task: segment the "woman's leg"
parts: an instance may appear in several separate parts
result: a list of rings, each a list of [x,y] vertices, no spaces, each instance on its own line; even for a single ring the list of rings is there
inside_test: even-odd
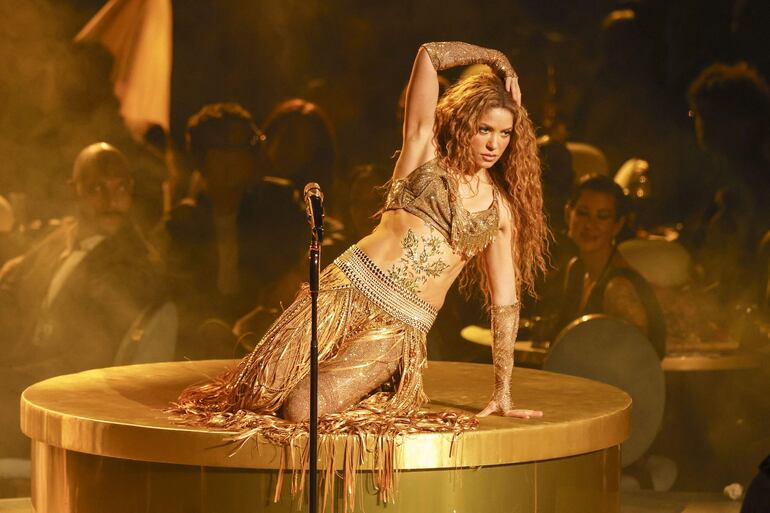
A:
[[[319,366],[318,393],[318,416],[339,412],[356,403],[390,378],[398,367],[402,352],[403,342],[403,333],[399,328],[379,327],[364,331],[345,343],[345,347],[332,359]],[[283,405],[283,417],[294,422],[308,421],[310,414],[309,393],[310,385],[308,376],[299,383]]]

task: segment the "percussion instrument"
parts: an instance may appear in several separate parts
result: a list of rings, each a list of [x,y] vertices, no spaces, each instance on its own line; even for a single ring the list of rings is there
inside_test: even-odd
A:
[[[584,143],[571,141],[566,143],[567,149],[571,152],[572,163],[576,181],[585,175],[594,174],[609,175],[609,166],[606,158],[602,151],[594,146]]]
[[[599,314],[592,314],[577,319],[564,328],[554,342],[544,363],[543,370],[578,376],[606,383],[618,387],[630,395],[633,401],[630,438],[621,446],[622,464],[625,468],[638,459],[649,449],[661,426],[665,402],[665,389],[664,376],[659,359],[651,343],[638,328],[625,321]]]
[[[619,244],[617,248],[619,252],[632,268],[644,277],[651,285],[661,287],[679,287],[689,282],[692,260],[688,251],[680,244],[674,241],[658,239],[630,239]]]

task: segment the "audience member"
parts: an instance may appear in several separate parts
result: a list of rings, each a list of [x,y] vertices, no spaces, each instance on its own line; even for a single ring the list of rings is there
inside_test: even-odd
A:
[[[761,513],[770,511],[770,456],[767,456],[759,466],[759,471],[748,486],[741,510],[741,513]]]
[[[18,408],[20,393],[30,384],[52,376],[112,365],[127,334],[135,341],[143,337],[141,326],[133,333],[128,333],[146,313],[161,305],[165,298],[157,256],[145,242],[128,217],[132,204],[133,176],[126,158],[120,151],[106,143],[95,143],[82,150],[75,161],[71,184],[76,198],[77,214],[24,255],[8,262],[0,273],[0,321],[4,344],[0,359],[2,387],[0,402],[3,436],[0,442],[0,455],[21,457],[28,456],[27,444],[19,431]],[[175,319],[166,319],[165,323],[175,323]]]
[[[634,8],[614,10],[604,18],[599,36],[598,68],[583,92],[583,99],[575,114],[574,139],[598,146],[607,158],[612,175],[630,158],[640,158],[649,162],[650,193],[648,201],[655,204],[646,213],[655,214],[643,220],[643,224],[653,227],[660,224],[674,224],[689,215],[690,203],[688,199],[699,182],[692,180],[693,168],[689,163],[697,152],[686,126],[682,127],[676,123],[678,112],[663,87],[650,20],[642,3],[634,3]],[[698,178],[702,179],[704,171],[700,170]]]
[[[611,12],[604,18],[598,35],[599,43],[598,67],[592,80],[584,92],[583,101],[576,114],[576,137],[601,148],[607,156],[611,170],[616,170],[628,157],[640,157],[649,159],[653,144],[660,143],[658,133],[662,114],[661,95],[655,84],[654,65],[652,43],[639,14],[633,9],[620,9]]]
[[[113,92],[110,75],[113,64],[112,56],[102,46],[94,44],[69,44],[59,50],[62,54],[50,63],[49,68],[40,78],[47,89],[45,98],[37,98],[36,105],[18,113],[19,105],[13,105],[8,114],[14,115],[14,133],[6,135],[15,140],[14,151],[9,153],[6,173],[14,175],[11,181],[12,191],[27,194],[29,198],[25,215],[29,221],[40,219],[43,223],[70,213],[67,209],[69,201],[66,179],[70,172],[69,167],[83,147],[96,140],[108,141],[121,149],[132,164],[134,185],[132,218],[143,230],[155,226],[161,214],[161,181],[165,173],[163,162],[149,153],[145,146],[136,142],[127,129],[121,116],[119,103]]]
[[[165,248],[174,295],[180,308],[181,323],[180,356],[198,358],[232,355],[230,347],[216,347],[211,331],[204,336],[198,332],[204,320],[216,318],[223,322],[222,343],[231,344],[228,326],[256,304],[277,307],[281,302],[290,300],[298,280],[292,282],[289,293],[281,285],[287,274],[301,264],[309,238],[305,214],[289,181],[270,177],[263,146],[265,138],[248,111],[234,103],[208,104],[189,119],[186,136],[188,148],[200,176],[190,195],[172,209],[160,231],[160,245]]]
[[[265,150],[271,166],[271,173],[281,179],[288,180],[296,190],[296,195],[301,196],[307,183],[318,183],[325,197],[324,202],[325,215],[324,222],[324,259],[335,258],[348,247],[344,242],[344,226],[339,216],[342,212],[343,204],[337,198],[347,198],[349,184],[336,174],[339,166],[334,129],[327,114],[319,105],[306,100],[296,98],[279,103],[264,121],[263,128],[266,138]]]
[[[317,182],[328,196],[334,186],[336,178],[337,155],[332,126],[325,113],[320,106],[302,99],[291,99],[277,105],[262,124],[266,137],[266,152],[273,167],[273,173],[278,177],[290,180],[293,186],[301,191],[308,182]]]
[[[715,64],[705,69],[690,86],[688,96],[698,142],[718,168],[720,186],[709,209],[705,213],[690,242],[696,250],[696,259],[704,270],[705,285],[716,285],[721,302],[743,301],[756,302],[758,293],[753,286],[758,271],[755,257],[760,240],[770,227],[770,159],[767,152],[770,141],[770,90],[766,82],[751,68],[742,62],[735,65]]]
[[[594,313],[602,313],[623,319],[636,326],[648,337],[661,358],[665,355],[665,322],[652,288],[623,258],[617,250],[615,239],[623,227],[628,213],[627,200],[622,190],[611,178],[600,175],[587,176],[579,182],[565,208],[568,235],[577,248],[578,255],[569,261],[564,270],[564,288],[558,311],[554,335],[573,320],[583,315]]]

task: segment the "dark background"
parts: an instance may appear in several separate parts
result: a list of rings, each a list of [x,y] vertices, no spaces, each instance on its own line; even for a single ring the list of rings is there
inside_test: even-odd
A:
[[[554,71],[554,99],[558,113],[574,139],[585,139],[578,118],[581,107],[601,94],[589,86],[600,62],[599,23],[612,8],[633,7],[640,15],[649,62],[641,63],[639,87],[648,88],[670,122],[687,132],[686,84],[708,63],[767,53],[766,21],[769,2],[738,0],[620,2],[611,0],[468,1],[280,0],[191,0],[173,2],[174,35],[171,119],[173,138],[181,144],[186,119],[207,102],[239,101],[260,121],[279,100],[299,96],[316,102],[326,109],[334,125],[338,141],[341,173],[357,163],[376,162],[387,164],[400,143],[396,112],[399,95],[407,80],[418,44],[432,40],[462,40],[505,50],[521,77],[524,101],[537,125],[542,124],[547,62]],[[0,6],[0,128],[0,193],[29,191],[33,200],[54,199],[63,192],[57,187],[69,173],[72,159],[82,144],[72,142],[78,130],[87,141],[89,122],[70,115],[80,101],[112,103],[100,63],[85,72],[72,62],[72,38],[103,4],[103,0],[4,0]],[[750,28],[750,41],[737,41],[733,34],[737,26]],[[630,124],[650,110],[648,105],[638,105],[639,112],[626,112]],[[70,94],[58,93],[65,84]]]

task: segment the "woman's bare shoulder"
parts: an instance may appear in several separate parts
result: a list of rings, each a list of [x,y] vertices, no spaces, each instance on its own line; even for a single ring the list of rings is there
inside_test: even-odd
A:
[[[605,291],[605,297],[622,297],[624,296],[636,298],[638,301],[639,297],[631,280],[624,276],[615,276],[608,280]]]
[[[623,276],[616,276],[609,280],[605,288],[603,304],[604,309],[607,314],[622,318],[637,326],[646,333],[648,321],[646,311],[643,303],[633,283],[627,278]]]

